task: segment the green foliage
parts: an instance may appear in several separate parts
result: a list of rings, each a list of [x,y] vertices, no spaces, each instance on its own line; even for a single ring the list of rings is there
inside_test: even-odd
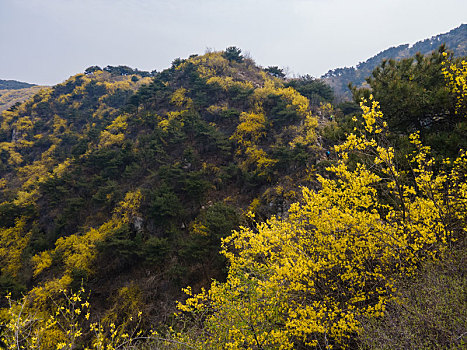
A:
[[[208,181],[203,178],[204,172],[200,171],[201,172],[191,172],[188,174],[183,182],[183,189],[186,194],[191,198],[199,203],[203,201],[207,193],[212,187],[209,181]]]
[[[26,286],[21,284],[13,277],[9,275],[5,275],[3,274],[1,275],[0,276],[0,292],[5,295],[6,294],[10,293],[11,296],[16,299],[20,298],[27,290]]]
[[[389,48],[366,60],[358,64],[354,67],[337,68],[329,71],[322,76],[332,87],[339,98],[351,99],[351,94],[348,88],[349,83],[358,87],[361,87],[365,80],[378,65],[384,60],[396,60],[408,58],[419,53],[428,56],[437,48],[440,43],[444,43],[449,49],[453,51],[456,57],[460,57],[467,56],[466,42],[467,24],[463,24],[447,33],[441,34],[418,42],[412,45],[405,44]]]
[[[162,186],[154,191],[150,196],[151,198],[149,210],[151,216],[159,223],[166,226],[169,222],[175,218],[180,218],[183,208],[181,202],[178,197],[170,187],[166,186]]]
[[[455,121],[453,120],[454,106],[453,99],[446,86],[442,71],[443,53],[445,49],[442,47],[429,56],[418,54],[413,58],[409,58],[398,61],[392,60],[382,62],[381,66],[376,67],[371,76],[367,79],[370,89],[353,89],[354,99],[359,102],[362,97],[368,98],[370,93],[379,101],[386,120],[391,130],[402,132],[421,130],[427,127],[432,128],[437,124],[448,123],[452,126]]]
[[[332,88],[323,80],[314,78],[309,75],[305,75],[298,78],[292,79],[287,82],[286,85],[292,87],[296,90],[301,94],[309,99],[312,105],[318,105],[323,102],[332,102],[334,99],[334,94]]]
[[[267,66],[269,67],[265,68],[265,71],[271,75],[278,78],[284,78],[285,76],[285,74],[282,69],[277,66]]]
[[[340,109],[344,115],[352,115],[352,116],[361,114],[361,110],[358,103],[356,103],[352,101],[344,101],[346,102],[339,103],[336,107]]]
[[[194,222],[192,229],[193,234],[204,236],[208,238],[217,245],[220,239],[229,235],[231,231],[237,228],[240,222],[240,216],[237,209],[229,205],[219,202],[218,202],[202,210]]]
[[[242,62],[244,58],[243,57],[241,54],[241,49],[238,48],[234,46],[232,46],[227,48],[226,48],[223,55],[227,60],[232,61],[238,62]]]
[[[161,264],[165,261],[171,250],[170,245],[168,239],[164,238],[155,237],[151,237],[145,241],[142,246],[142,253],[146,262],[150,265],[158,264],[157,265]]]
[[[455,65],[459,60],[452,58],[452,53],[446,53],[443,45],[429,56],[418,55],[398,61],[393,60],[385,61],[373,71],[372,76],[367,79],[370,88],[353,88],[354,100],[358,100],[362,97],[367,97],[371,94],[379,101],[387,123],[391,132],[396,135],[407,135],[411,132],[419,131],[423,142],[432,147],[435,153],[441,157],[446,156],[453,157],[457,154],[459,147],[464,147],[466,136],[466,122],[462,117],[462,113],[456,114],[456,100],[455,95],[451,93],[445,82],[443,71],[444,64],[448,61]]]
[[[270,116],[271,127],[281,130],[284,126],[297,121],[299,118],[297,111],[286,107],[288,107],[289,101],[285,100],[279,95],[272,94],[267,97],[263,103],[263,107],[268,115]]]
[[[27,206],[25,207],[16,205],[10,202],[5,202],[0,204],[0,227],[9,228],[15,225],[15,223],[21,216],[31,214],[33,210],[32,206]]]
[[[119,65],[121,66],[106,66],[103,70],[110,73],[114,75],[120,75],[125,76],[138,75],[142,77],[148,77],[152,75],[150,72],[142,71],[141,71],[137,69],[133,69],[127,66],[123,66]],[[90,67],[84,72],[88,74],[101,69],[97,66],[92,66],[94,67]]]
[[[86,68],[84,72],[86,74],[91,74],[95,72],[103,70],[102,69],[102,68],[98,66],[91,66],[87,68]]]
[[[131,230],[128,224],[120,227],[110,235],[109,235],[103,240],[97,243],[96,247],[100,255],[100,259],[104,260],[113,270],[121,272],[137,263],[142,259],[143,253],[143,244],[141,236]],[[111,269],[107,268],[108,272]]]

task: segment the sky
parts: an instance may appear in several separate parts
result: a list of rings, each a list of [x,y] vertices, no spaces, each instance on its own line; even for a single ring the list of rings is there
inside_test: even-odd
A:
[[[90,66],[125,65],[142,70],[161,70],[168,67],[176,57],[185,58],[192,54],[202,54],[208,50],[221,50],[236,45],[263,67],[275,65],[284,68],[290,76],[308,74],[318,77],[331,69],[355,65],[389,47],[407,43],[411,44],[438,34],[447,32],[467,22],[467,1],[462,0],[197,0],[0,0],[0,79],[11,79],[44,85],[57,84]]]

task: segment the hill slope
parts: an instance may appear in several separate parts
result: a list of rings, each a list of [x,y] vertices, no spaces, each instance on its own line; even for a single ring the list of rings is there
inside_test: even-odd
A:
[[[369,82],[382,107],[373,99],[356,116],[354,103],[342,103],[342,112],[328,103],[333,94],[322,82],[308,76],[286,81],[269,68],[263,70],[233,47],[224,51],[174,60],[170,69],[151,73],[119,67],[91,67],[56,86],[41,90],[31,99],[0,114],[0,292],[11,292],[13,299],[0,301],[0,323],[6,324],[1,338],[9,344],[51,344],[46,348],[83,348],[91,346],[146,348],[198,348],[312,348],[343,344],[357,349],[365,317],[403,321],[396,310],[382,311],[399,291],[394,283],[411,277],[429,256],[442,259],[448,244],[455,243],[464,257],[467,155],[463,151],[466,142],[465,99],[466,64],[441,53],[388,62],[377,71],[388,81]],[[429,315],[417,305],[408,306],[423,315],[407,329],[422,329],[432,337],[435,347],[462,342],[466,333],[460,321],[466,311],[457,301],[462,299],[465,267],[453,268],[454,294],[450,303],[435,303],[440,309]],[[431,134],[442,152],[441,169],[429,155],[429,147],[422,146]],[[181,288],[191,284],[195,293],[208,285],[215,280],[206,296],[182,297]],[[404,118],[414,123],[393,130],[392,114],[402,116],[393,106],[405,108]],[[392,330],[383,324],[364,336],[376,341]],[[182,318],[174,319],[174,300],[181,300]],[[423,323],[435,319],[444,320],[434,327]],[[427,292],[442,291],[433,284],[428,284]],[[224,243],[224,259],[218,253],[222,238]],[[459,305],[459,313],[450,312],[450,305]],[[455,145],[452,157],[445,144]],[[11,301],[25,294],[24,303]],[[161,333],[143,332],[153,326]],[[411,127],[420,133],[408,138]],[[163,331],[175,324],[176,333]],[[307,186],[300,198],[300,185]],[[158,334],[176,338],[161,339]]]
[[[119,307],[112,298],[129,290],[154,320],[161,320],[168,316],[182,288],[188,284],[199,286],[209,284],[211,278],[223,279],[225,262],[219,255],[220,239],[249,219],[243,213],[250,209],[260,217],[284,213],[295,196],[299,185],[308,182],[307,167],[318,164],[325,158],[316,130],[319,121],[312,115],[309,100],[290,87],[285,87],[285,81],[270,75],[237,52],[227,51],[174,60],[171,68],[156,74],[153,78],[93,68],[51,88],[43,89],[30,100],[12,110],[3,112],[0,133],[0,223],[0,286],[3,290],[32,291],[38,296],[48,295],[61,288],[83,285],[92,291],[101,311]]]

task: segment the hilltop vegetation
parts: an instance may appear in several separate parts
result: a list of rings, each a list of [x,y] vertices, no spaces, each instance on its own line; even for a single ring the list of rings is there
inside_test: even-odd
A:
[[[382,334],[394,332],[386,317],[397,318],[396,329],[425,326],[419,319],[414,321],[398,309],[402,295],[411,295],[410,280],[433,281],[429,271],[441,271],[452,288],[452,300],[461,300],[465,282],[452,257],[464,255],[467,211],[467,168],[466,145],[466,63],[441,49],[438,53],[380,65],[374,72],[369,88],[353,90],[355,102],[332,106],[333,92],[323,81],[307,76],[287,80],[278,67],[261,68],[234,46],[223,51],[174,60],[170,68],[160,72],[143,72],[126,67],[91,67],[56,86],[42,90],[31,99],[2,113],[0,131],[0,289],[11,296],[2,303],[3,341],[13,348],[69,349],[87,347],[102,349],[139,347],[213,349],[290,349],[380,347]],[[430,327],[426,348],[462,346],[465,327],[460,321],[467,308],[460,304],[455,314],[437,308],[432,314],[454,319]],[[409,302],[403,305],[423,315],[424,310]],[[440,292],[442,285],[429,282],[433,289]],[[406,343],[394,343],[393,348],[405,348]],[[453,305],[444,298],[439,305]]]

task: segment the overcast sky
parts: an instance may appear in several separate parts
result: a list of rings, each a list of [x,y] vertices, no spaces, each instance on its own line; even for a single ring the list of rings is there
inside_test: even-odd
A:
[[[160,70],[168,67],[174,58],[204,53],[207,48],[218,50],[234,45],[249,53],[258,64],[264,66],[275,65],[288,68],[290,74],[309,74],[319,77],[330,69],[355,65],[389,47],[418,41],[450,30],[467,21],[467,1],[463,0],[170,0],[0,0],[0,79],[12,79],[40,84],[56,84],[92,65],[126,65],[143,70]]]

